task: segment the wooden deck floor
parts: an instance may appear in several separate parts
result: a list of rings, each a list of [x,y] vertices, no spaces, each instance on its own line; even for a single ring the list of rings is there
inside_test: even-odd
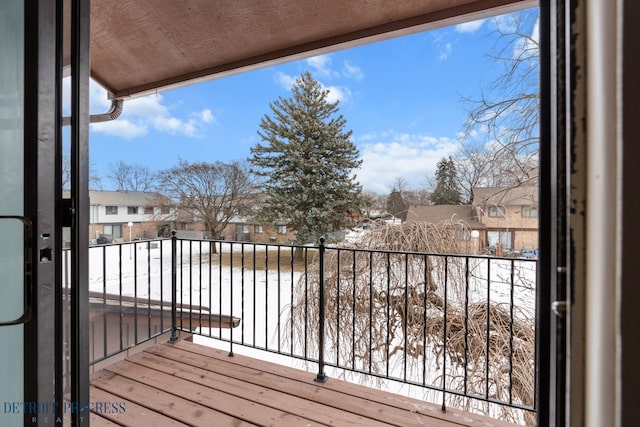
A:
[[[125,412],[92,414],[91,426],[148,426],[157,427],[183,425],[214,427],[231,426],[368,426],[396,426],[400,427],[417,426],[449,427],[460,426],[507,427],[511,424],[454,410],[442,413],[438,406],[334,379],[322,384],[313,381],[314,374],[238,355],[229,358],[226,352],[184,341],[173,344],[158,344],[95,373],[91,380],[90,396],[92,402],[106,402],[110,405],[124,401]]]

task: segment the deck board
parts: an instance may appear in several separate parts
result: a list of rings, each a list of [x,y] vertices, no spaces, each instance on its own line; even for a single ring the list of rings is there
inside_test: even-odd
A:
[[[437,405],[331,378],[323,384],[312,381],[315,374],[239,355],[230,358],[226,352],[184,341],[173,344],[158,344],[98,372],[91,378],[91,400],[105,402],[126,401],[126,413],[101,414],[96,425],[106,422],[126,426],[151,425],[157,427],[181,425],[228,426],[258,425],[267,426],[397,426],[468,427],[483,426],[506,427],[512,424],[455,410],[443,413]]]

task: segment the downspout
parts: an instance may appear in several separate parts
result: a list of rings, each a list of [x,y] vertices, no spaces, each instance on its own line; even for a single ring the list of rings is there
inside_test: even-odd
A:
[[[115,99],[111,101],[111,107],[106,113],[90,115],[90,123],[98,123],[103,122],[112,121],[116,119],[121,115],[123,108],[124,101],[121,99]],[[69,126],[71,118],[68,116],[62,118],[62,126]]]

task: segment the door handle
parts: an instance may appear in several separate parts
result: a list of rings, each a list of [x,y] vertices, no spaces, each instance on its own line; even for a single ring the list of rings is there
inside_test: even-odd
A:
[[[32,233],[32,223],[29,218],[21,216],[0,216],[0,220],[16,220],[22,222],[23,226],[23,248],[24,252],[23,257],[23,281],[24,285],[23,312],[19,318],[10,321],[0,322],[0,326],[9,326],[23,324],[29,321],[32,315],[32,269],[31,249]]]

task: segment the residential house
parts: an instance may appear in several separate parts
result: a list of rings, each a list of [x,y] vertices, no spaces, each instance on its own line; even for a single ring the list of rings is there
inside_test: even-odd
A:
[[[407,216],[407,221],[418,221],[436,224],[441,224],[447,222],[449,226],[458,228],[457,236],[459,241],[463,241],[468,243],[464,246],[466,253],[479,253],[486,245],[485,225],[478,221],[475,211],[471,205],[412,205],[408,207]],[[477,236],[472,232],[477,231]]]
[[[222,238],[226,240],[249,241],[253,242],[276,243],[293,243],[296,239],[296,232],[292,230],[284,224],[266,224],[251,218],[240,216],[234,216],[229,222],[223,232]]]
[[[486,228],[486,245],[493,248],[499,243],[503,245],[504,249],[511,251],[520,251],[525,250],[532,251],[538,248],[538,187],[530,187],[500,188],[494,187],[474,187],[472,204],[478,219]]]
[[[89,238],[93,243],[109,241],[125,241],[158,237],[167,235],[170,230],[174,228],[175,214],[175,209],[169,199],[156,192],[112,191],[89,191],[90,206],[89,215]]]

